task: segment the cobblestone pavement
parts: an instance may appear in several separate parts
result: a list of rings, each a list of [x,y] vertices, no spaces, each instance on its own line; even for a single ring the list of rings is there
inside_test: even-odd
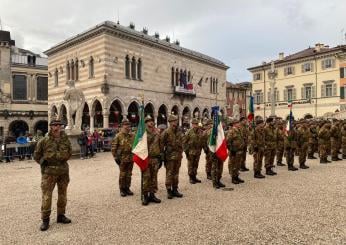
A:
[[[95,158],[84,160],[70,160],[71,181],[68,192],[68,201],[67,214],[72,220],[72,224],[64,225],[56,223],[56,189],[54,195],[51,228],[46,232],[39,232],[40,216],[40,168],[34,161],[0,164],[0,213],[1,217],[0,236],[0,244],[165,244],[321,244],[346,244],[346,160],[323,165],[316,160],[308,160],[309,169],[289,173],[286,167],[275,167],[279,175],[261,180],[254,179],[252,171],[240,174],[246,183],[238,186],[231,184],[226,162],[222,181],[229,187],[234,187],[235,191],[214,190],[210,181],[207,180],[204,171],[204,156],[200,159],[199,176],[202,180],[201,184],[192,185],[188,183],[186,160],[182,162],[180,188],[185,197],[181,199],[167,200],[164,185],[165,170],[161,169],[159,175],[159,188],[158,197],[162,199],[162,203],[142,206],[140,200],[140,173],[138,167],[134,167],[132,189],[136,194],[132,197],[121,198],[118,189],[118,169],[115,165],[110,153],[99,153]],[[248,158],[248,166],[252,166],[252,158]]]

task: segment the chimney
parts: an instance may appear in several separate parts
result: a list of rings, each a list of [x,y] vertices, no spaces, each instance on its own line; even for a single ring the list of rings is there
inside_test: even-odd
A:
[[[324,45],[325,44],[320,43],[316,43],[315,46],[315,50],[316,52],[320,52],[321,50],[322,47],[323,49]]]
[[[284,54],[285,53],[281,52],[279,54],[279,60],[283,60],[284,58]]]

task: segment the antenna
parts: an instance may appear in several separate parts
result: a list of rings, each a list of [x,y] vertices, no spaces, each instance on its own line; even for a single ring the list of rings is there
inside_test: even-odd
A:
[[[117,24],[120,24],[120,20],[119,9],[117,11]]]

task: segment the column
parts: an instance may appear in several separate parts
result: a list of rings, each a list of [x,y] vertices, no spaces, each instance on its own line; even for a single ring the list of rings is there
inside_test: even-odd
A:
[[[103,128],[109,128],[109,112],[104,110],[103,111]]]
[[[94,130],[94,114],[91,114],[90,112],[90,132],[93,132]]]

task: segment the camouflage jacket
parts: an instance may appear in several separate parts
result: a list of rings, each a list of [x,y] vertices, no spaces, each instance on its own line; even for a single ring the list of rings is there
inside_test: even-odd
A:
[[[341,132],[342,144],[346,144],[346,126],[344,127],[342,127]]]
[[[319,131],[318,136],[318,140],[320,145],[326,145],[330,144],[330,130],[327,128],[323,126],[322,127]]]
[[[186,151],[188,155],[199,155],[201,154],[202,144],[202,135],[199,130],[198,128],[191,128],[186,134],[183,139],[183,146],[185,153]]]
[[[279,148],[283,148],[284,146],[285,135],[285,131],[282,129],[278,129],[280,128],[276,129],[277,141],[277,147]]]
[[[121,131],[114,137],[111,144],[112,154],[115,159],[119,159],[122,162],[133,162],[132,146],[134,139],[134,135],[131,133],[126,133],[122,131]]]
[[[165,159],[168,161],[173,160],[180,160],[182,159],[183,147],[182,142],[183,144],[183,136],[182,132],[178,129],[175,130],[171,127],[170,127],[164,131],[161,136],[161,140],[163,151],[165,155]]]
[[[205,154],[209,154],[210,152],[210,150],[208,146],[209,140],[211,129],[207,129],[209,130],[204,130],[201,137],[201,141],[203,150]]]
[[[40,140],[35,147],[34,156],[35,161],[41,165],[41,169],[43,174],[56,175],[68,174],[69,170],[67,160],[72,156],[72,151],[71,144],[65,132],[61,132],[59,139],[54,138],[50,131],[49,134]]]
[[[307,145],[310,137],[310,133],[308,129],[304,129],[303,127],[300,127],[297,132],[297,145],[298,147],[302,147]]]
[[[309,132],[310,130],[309,139],[309,144],[316,144],[318,141],[318,137],[317,128],[315,127],[310,127]]]
[[[250,140],[251,147],[255,152],[256,150],[256,148],[260,150],[264,150],[265,144],[264,132],[264,128],[260,127],[256,127],[251,135],[251,142]]]
[[[160,141],[160,137],[159,133],[155,132],[155,131],[153,132],[149,130],[147,130],[147,137],[148,149],[148,153],[150,158],[158,158],[160,157],[161,149]]]
[[[286,137],[285,135],[284,144],[285,149],[289,148],[294,149],[298,148],[297,147],[297,133],[296,129],[292,128],[292,130],[288,132],[288,134]]]
[[[246,142],[245,138],[243,134],[243,129],[241,128],[234,127],[229,129],[226,135],[226,139],[227,145],[229,152],[230,155],[232,151],[233,152],[244,151],[244,149],[246,146]]]
[[[242,125],[240,128],[245,142],[246,147],[247,146],[249,142],[249,136],[250,132],[249,128],[245,125]]]
[[[267,149],[274,149],[276,148],[276,144],[277,140],[276,132],[275,128],[269,125],[266,125],[264,129],[264,133],[265,147]]]
[[[335,140],[338,141],[341,135],[340,136],[340,131],[338,126],[337,125],[333,125],[331,128],[330,133],[331,140]]]

